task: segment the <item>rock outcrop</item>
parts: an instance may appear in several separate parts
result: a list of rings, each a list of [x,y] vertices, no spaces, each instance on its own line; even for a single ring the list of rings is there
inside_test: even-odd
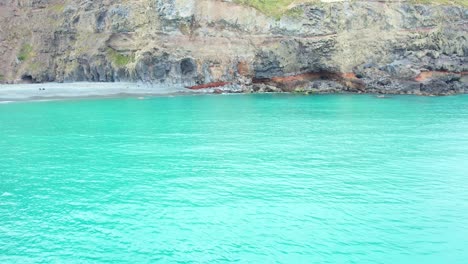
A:
[[[468,92],[468,41],[468,9],[464,6],[422,5],[405,2],[363,1],[320,3],[303,3],[299,1],[280,16],[270,16],[254,8],[231,1],[209,0],[3,0],[0,4],[0,83],[27,82],[119,82],[124,81],[179,85],[194,88],[206,87],[216,91],[251,92],[301,91],[308,92],[337,92],[425,94],[443,95]]]

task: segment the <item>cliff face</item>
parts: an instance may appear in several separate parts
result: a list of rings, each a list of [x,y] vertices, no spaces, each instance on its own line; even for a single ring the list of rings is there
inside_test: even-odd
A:
[[[94,81],[99,82],[132,81],[182,85],[197,88],[222,86],[232,91],[291,91],[338,92],[342,91],[365,92],[431,94],[468,93],[467,62],[468,46],[467,39],[468,9],[461,6],[419,5],[407,3],[390,3],[365,1],[291,4],[281,16],[269,16],[251,7],[228,1],[209,0],[3,0],[0,5],[0,82],[53,82]]]

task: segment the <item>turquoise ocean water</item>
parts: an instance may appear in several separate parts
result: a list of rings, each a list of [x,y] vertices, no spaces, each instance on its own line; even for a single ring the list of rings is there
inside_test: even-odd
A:
[[[236,95],[232,96],[195,96],[161,97],[139,100],[132,98],[0,104],[0,263],[225,263],[229,262],[250,263],[468,263],[468,96],[435,97],[396,96],[383,100],[371,95],[334,95],[312,96],[277,95]]]

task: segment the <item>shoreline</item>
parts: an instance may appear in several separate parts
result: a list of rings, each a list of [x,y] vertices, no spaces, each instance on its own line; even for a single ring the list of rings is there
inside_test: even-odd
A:
[[[270,93],[268,92],[257,92],[251,93],[242,91],[239,87],[227,87],[222,89],[216,88],[197,89],[199,90],[188,89],[181,85],[136,83],[128,82],[75,82],[71,83],[45,83],[23,84],[0,84],[0,104],[18,102],[41,101],[49,101],[75,99],[99,99],[127,97],[166,96],[173,96],[211,94],[249,94]],[[270,92],[273,93],[282,93],[311,95],[326,94],[363,94],[374,95],[379,98],[388,98],[389,96],[400,95],[429,96],[450,96],[448,95],[414,94],[392,93],[354,92],[345,91],[341,92],[319,92],[315,93],[287,92]],[[451,95],[460,95],[465,93]]]
[[[27,84],[0,84],[0,103],[28,101],[43,101],[54,100],[77,99],[106,98],[141,96],[175,95],[192,94],[199,94],[203,91],[192,91],[178,85],[132,83],[128,82],[122,83],[116,82],[112,83],[106,82],[99,83],[95,82],[75,82],[73,83],[49,83]]]

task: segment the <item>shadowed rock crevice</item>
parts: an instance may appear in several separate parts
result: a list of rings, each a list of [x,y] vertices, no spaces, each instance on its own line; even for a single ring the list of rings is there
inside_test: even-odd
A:
[[[30,75],[24,74],[26,75],[22,75],[21,77],[21,81],[24,83],[33,83],[35,82],[32,76]]]
[[[195,61],[191,58],[187,58],[182,60],[181,59],[180,66],[181,74],[184,76],[186,76],[194,74],[196,71],[196,65]]]

